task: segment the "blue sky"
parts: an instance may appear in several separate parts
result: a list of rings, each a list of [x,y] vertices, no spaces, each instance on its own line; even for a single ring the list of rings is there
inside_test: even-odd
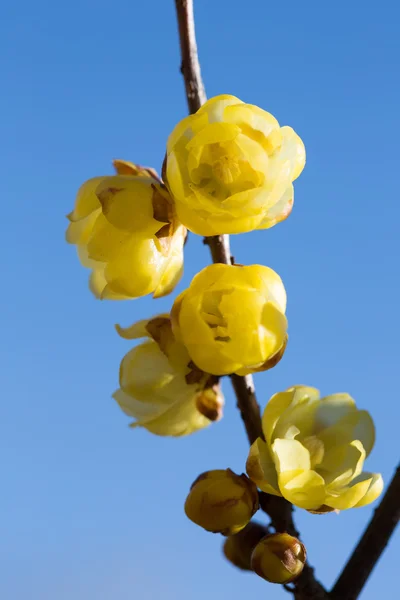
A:
[[[182,505],[192,480],[205,469],[230,467],[242,472],[248,446],[228,382],[224,385],[227,400],[224,420],[209,429],[182,440],[162,439],[127,427],[128,421],[109,397],[117,386],[119,361],[130,345],[116,336],[113,327],[168,309],[172,298],[118,303],[94,301],[87,288],[87,273],[79,264],[73,248],[64,244],[65,214],[71,210],[78,186],[90,176],[110,173],[112,158],[123,158],[160,168],[167,134],[186,113],[172,0],[147,2],[84,0],[61,3],[23,0],[3,6],[0,27],[2,93],[0,97],[3,181],[1,230],[3,286],[0,312],[2,380],[0,431],[2,474],[0,545],[0,597],[12,600],[126,600],[132,598],[178,600],[264,595],[274,600],[287,599],[287,593],[252,575],[238,572],[221,558],[221,538],[202,531],[185,518]],[[378,442],[367,464],[368,471],[382,471],[387,483],[398,460],[398,426],[399,246],[398,223],[400,215],[397,178],[399,167],[399,9],[396,1],[268,2],[261,0],[198,0],[196,11],[199,47],[208,96],[227,92],[271,111],[281,123],[293,126],[306,143],[308,162],[296,186],[295,208],[289,219],[271,230],[232,238],[233,253],[240,263],[266,263],[281,274],[288,293],[289,347],[278,368],[255,378],[262,406],[271,394],[298,382],[316,386],[325,394],[346,390],[375,416]],[[330,586],[371,514],[373,506],[336,515],[316,516],[297,511],[296,519],[319,577]],[[361,598],[373,600],[396,586],[400,540],[394,537]],[[186,270],[179,292],[210,259],[200,239],[192,235],[186,249]]]

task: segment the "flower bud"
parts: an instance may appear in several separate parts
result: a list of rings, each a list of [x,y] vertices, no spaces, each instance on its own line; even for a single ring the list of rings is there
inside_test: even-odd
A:
[[[283,584],[289,583],[296,579],[302,571],[306,560],[306,550],[303,544],[296,538],[286,533],[279,533],[265,536],[257,545],[254,549],[251,558],[251,567],[258,575],[269,582]]]
[[[258,492],[256,486],[243,474],[239,476],[229,469],[224,470],[214,470],[203,473],[194,482],[185,503],[185,513],[193,522],[210,532],[231,535],[237,533],[247,525],[258,508]]]
[[[208,419],[213,422],[221,419],[223,414],[224,400],[218,380],[215,376],[210,376],[204,385],[204,389],[198,392],[196,399],[196,407],[199,413]],[[204,379],[204,374],[201,370],[202,379]]]
[[[268,531],[266,527],[256,522],[250,522],[247,526],[238,533],[227,538],[223,546],[223,551],[226,559],[239,569],[251,571],[251,555],[253,550],[259,541],[266,535]]]

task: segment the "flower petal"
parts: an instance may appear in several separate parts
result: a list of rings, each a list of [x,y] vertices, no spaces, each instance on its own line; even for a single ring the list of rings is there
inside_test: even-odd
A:
[[[246,464],[246,470],[248,475],[261,490],[267,493],[280,496],[277,475],[275,465],[272,460],[267,444],[259,437],[251,446]]]
[[[73,244],[85,244],[88,240],[92,232],[95,223],[98,217],[101,212],[100,208],[92,212],[89,216],[77,221],[71,221],[68,226],[66,233],[66,242]]]
[[[115,327],[117,332],[123,339],[130,340],[144,338],[152,338],[147,328],[150,319],[144,319],[139,321],[138,321],[128,327],[124,328],[117,324]],[[168,314],[161,314],[152,318],[163,317],[168,317]]]
[[[198,146],[204,146],[208,144],[215,144],[230,141],[236,138],[240,133],[240,128],[236,125],[225,123],[215,122],[205,126],[202,130],[201,130],[187,143],[186,148],[189,152],[191,148]]]
[[[300,403],[305,402],[311,399],[315,401],[319,399],[319,391],[315,388],[298,385],[300,386],[295,386],[283,392],[280,392],[271,397],[265,408],[262,419],[263,433],[268,444],[272,443],[274,431],[279,420],[288,408],[292,405],[293,407]]]
[[[153,297],[157,298],[170,294],[179,282],[183,274],[184,266],[184,256],[183,251],[184,241],[187,233],[186,228],[180,225],[174,234],[171,243],[171,248],[165,262],[164,270],[163,270],[158,284],[154,291]]]
[[[189,141],[193,135],[191,129],[192,123],[196,120],[197,116],[195,115],[189,115],[181,120],[175,127],[169,137],[167,141],[167,150],[168,160],[170,155],[173,151],[178,142],[183,138],[187,141]]]
[[[350,412],[344,416],[331,426],[318,432],[318,436],[326,447],[335,446],[339,446],[350,442],[355,439],[360,440],[366,452],[367,457],[374,446],[375,438],[375,427],[372,419],[369,413],[364,410]]]
[[[362,503],[362,500],[367,494],[372,482],[372,477],[368,477],[353,481],[349,486],[344,487],[332,494],[328,494],[324,503],[338,510],[345,510],[354,507],[360,503]]]
[[[261,222],[258,226],[258,229],[267,229],[284,220],[289,216],[293,208],[294,196],[294,188],[292,184],[290,184],[277,202],[266,210],[265,214]]]
[[[201,298],[191,297],[183,297],[183,300],[179,315],[179,325],[183,342],[187,348],[190,355],[195,364],[204,371],[216,375],[221,375],[233,373],[243,365],[239,363],[220,351],[220,347],[216,343],[211,329],[201,316],[200,311],[201,307],[200,302]]]
[[[152,239],[142,238],[138,235],[130,238],[128,242],[124,244],[123,249],[111,260],[106,264],[105,274],[108,284],[115,292],[132,297],[139,297],[151,293],[156,287],[160,277],[165,260],[158,251],[156,244]],[[136,265],[134,271],[132,265]]]
[[[130,232],[121,230],[114,227],[109,223],[102,213],[100,213],[94,224],[92,232],[87,244],[87,249],[89,257],[100,262],[106,262],[113,259],[121,250],[121,247],[130,240],[131,236]]]
[[[90,275],[89,282],[89,289],[94,295],[97,299],[124,300],[129,299],[129,296],[117,293],[110,289],[105,278],[104,273],[104,267],[94,268]]]
[[[179,437],[191,434],[210,425],[211,421],[199,412],[196,407],[194,395],[189,393],[186,400],[182,399],[176,402],[160,416],[147,422],[144,426],[150,432],[157,435]]]
[[[360,440],[366,452],[367,457],[370,453],[375,443],[375,426],[371,416],[368,411],[364,410],[360,410],[358,413],[358,420],[353,431],[353,435],[354,439]]]
[[[323,397],[318,406],[315,416],[315,421],[316,433],[333,425],[339,421],[343,417],[356,411],[356,407],[355,402],[349,394],[345,393],[339,393],[324,397]]]
[[[120,386],[122,390],[139,398],[141,393],[153,392],[157,389],[167,385],[173,378],[175,374],[167,358],[156,343],[152,340],[148,340],[130,350],[124,357],[121,363],[120,372]]]
[[[119,230],[127,231],[131,233],[135,233],[139,231],[147,231],[150,235],[156,232],[160,225],[153,218],[153,208],[152,199],[155,191],[152,185],[158,184],[157,180],[153,180],[148,177],[134,177],[127,175],[117,175],[108,177],[103,179],[96,189],[96,194],[101,204],[103,215],[112,226]]]
[[[309,471],[311,465],[309,452],[298,440],[280,439],[276,439],[272,445],[272,455],[278,474],[288,471],[294,471],[298,470],[303,471]]]
[[[182,174],[182,169],[180,164],[178,160],[178,155],[173,151],[168,157],[167,162],[166,173],[166,177],[169,189],[171,190],[173,196],[178,199],[186,203],[188,202],[187,194],[187,190],[190,191],[187,184],[185,185],[183,181]],[[179,216],[179,211],[180,203],[176,206]]]
[[[279,150],[276,151],[271,159],[274,158],[274,170],[278,173],[283,165],[289,169],[288,172],[291,183],[299,176],[304,168],[306,159],[304,143],[291,127],[285,126],[280,129],[283,137],[282,144]]]
[[[198,111],[197,110],[196,116],[200,115],[207,114],[210,123],[225,120],[225,111],[226,107],[233,105],[242,105],[243,103],[240,99],[234,96],[230,95],[218,95],[206,101]]]
[[[227,122],[237,124],[245,134],[261,144],[271,154],[282,142],[282,136],[280,132],[279,123],[273,115],[254,105],[246,104],[227,106],[224,112],[224,117]]]
[[[314,389],[307,394],[306,389],[299,387],[295,393],[291,403],[282,415],[277,423],[273,434],[273,438],[288,438],[293,427],[296,427],[300,432],[302,439],[314,435],[314,416],[319,403],[314,394]]]
[[[363,480],[369,480],[370,482],[369,487],[364,496],[357,503],[354,507],[361,507],[371,503],[377,498],[379,497],[383,490],[384,484],[381,474],[377,473],[372,473],[364,472],[355,479],[352,483],[353,484]]]
[[[69,219],[74,222],[83,219],[89,215],[94,211],[100,208],[100,203],[95,193],[96,188],[104,178],[104,176],[91,178],[87,181],[79,188],[73,212],[69,215]]]
[[[151,395],[145,401],[143,398],[140,400],[118,388],[118,390],[113,394],[113,398],[114,398],[123,412],[127,415],[136,419],[139,425],[153,419],[165,412],[166,408],[164,404],[157,403]]]
[[[361,473],[363,466],[366,454],[361,442],[357,440],[341,446],[326,447],[324,458],[317,468],[323,475],[328,485],[330,492],[348,484],[351,480],[355,478]]]
[[[279,475],[279,487],[282,494],[288,501],[301,508],[308,509],[316,509],[325,503],[325,483],[322,477],[316,472],[311,469],[306,471],[296,471],[283,473]]]

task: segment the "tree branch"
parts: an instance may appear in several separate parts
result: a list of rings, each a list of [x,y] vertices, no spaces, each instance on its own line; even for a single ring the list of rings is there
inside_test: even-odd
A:
[[[244,376],[244,377],[233,374],[231,376],[231,380],[237,400],[237,405],[244,423],[250,445],[259,437],[263,437],[261,422],[260,408],[255,393],[255,389],[253,379],[251,375]]]
[[[212,257],[213,262],[216,263],[230,264],[233,260],[230,253],[230,244],[228,235],[221,235],[219,236],[212,236],[204,238],[204,244],[209,246]]]
[[[182,62],[181,63],[181,72],[183,76],[186,90],[186,94],[189,110],[191,114],[198,110],[206,100],[206,96],[204,86],[201,75],[200,64],[198,58],[193,9],[193,0],[175,0],[179,32],[179,36]]]
[[[189,110],[191,114],[197,111],[206,100],[206,96],[201,74],[196,41],[193,8],[193,0],[175,0],[178,24],[182,62],[181,71],[184,79]],[[251,376],[242,377],[237,375],[231,375],[231,379],[237,400],[237,405],[242,417],[250,444],[254,442],[258,437],[263,437],[261,422],[260,409],[256,398],[253,380]],[[298,536],[292,517],[292,505],[282,498],[261,494],[261,503],[263,510],[271,517],[271,525],[278,531],[286,531]],[[296,600],[327,600],[328,596],[322,585],[315,579],[312,566],[306,565],[302,573],[290,589]],[[214,263],[231,264],[233,261],[230,254],[229,235],[205,237],[204,241],[209,247]]]
[[[398,523],[400,516],[400,465],[399,465],[387,490],[360,540],[330,593],[332,600],[355,600],[359,595],[372,571],[383,552]]]

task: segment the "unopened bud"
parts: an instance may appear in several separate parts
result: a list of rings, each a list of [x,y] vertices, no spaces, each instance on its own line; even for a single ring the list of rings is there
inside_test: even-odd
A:
[[[306,559],[306,550],[304,546],[297,538],[293,537],[286,533],[279,533],[266,536],[257,544],[253,551],[251,558],[251,567],[259,576],[270,582],[282,584],[289,583],[297,578],[302,572]]]
[[[223,414],[224,398],[220,386],[218,382],[218,378],[214,376],[210,376],[205,384],[204,389],[200,392],[198,394],[196,398],[196,407],[198,411],[212,422],[220,420]]]
[[[255,522],[250,522],[246,527],[236,534],[228,537],[223,546],[223,551],[226,558],[235,566],[243,570],[252,570],[251,565],[251,556],[253,550],[257,544],[267,533],[267,527]]]
[[[185,513],[193,522],[210,532],[231,535],[237,533],[247,525],[258,508],[258,493],[255,484],[244,474],[239,476],[229,469],[224,470],[214,470],[206,472],[199,476],[192,485],[190,492],[185,503]]]

